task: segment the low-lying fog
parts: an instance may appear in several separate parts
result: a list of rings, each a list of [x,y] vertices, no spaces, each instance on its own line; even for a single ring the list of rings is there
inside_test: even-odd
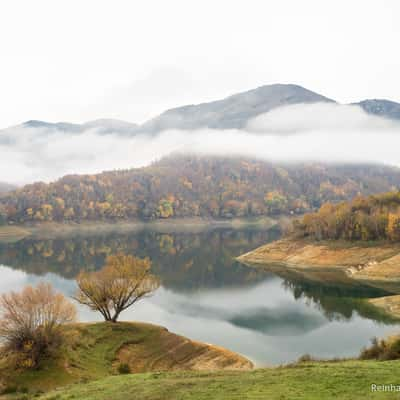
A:
[[[137,134],[133,136],[123,135],[117,132],[108,134],[100,133],[92,128],[80,134],[33,128],[17,127],[0,132],[0,181],[19,184],[42,180],[50,181],[71,173],[93,173],[109,170],[144,166],[155,160],[174,152],[188,152],[215,155],[241,155],[282,162],[310,161],[337,162],[376,162],[400,166],[400,123],[368,115],[357,106],[348,106],[324,103],[308,104],[281,107],[251,120],[245,130],[218,130],[204,129],[193,131],[169,130],[156,135]]]

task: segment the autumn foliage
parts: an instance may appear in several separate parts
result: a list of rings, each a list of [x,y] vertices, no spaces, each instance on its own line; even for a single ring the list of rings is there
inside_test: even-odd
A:
[[[314,210],[326,201],[336,202],[350,199],[359,194],[366,195],[390,190],[394,187],[400,187],[400,169],[375,166],[340,166],[316,164],[279,165],[257,160],[223,157],[191,157],[168,157],[152,165],[142,168],[106,172],[94,175],[68,175],[51,184],[37,183],[29,185],[0,197],[0,223],[17,223],[51,221],[85,221],[135,219],[165,219],[179,217],[230,218],[284,214],[299,214]]]
[[[306,214],[300,222],[295,222],[293,229],[295,235],[302,237],[310,237],[318,240],[325,239],[364,240],[362,241],[379,240],[400,241],[400,192],[389,192],[383,194],[365,197],[359,196],[354,199],[350,202],[344,202],[337,204],[326,203],[315,213]]]
[[[150,295],[159,287],[160,283],[159,279],[150,273],[151,263],[148,258],[142,259],[130,255],[118,254],[107,258],[105,266],[99,271],[93,272],[81,272],[77,278],[78,289],[75,299],[80,303],[87,306],[94,311],[99,311],[106,321],[116,322],[123,311],[132,306],[140,300]]]
[[[0,338],[2,345],[2,354],[14,354],[18,365],[28,367],[36,367],[41,357],[54,347],[58,346],[62,338],[62,333],[60,328],[63,324],[75,321],[76,317],[76,307],[71,303],[60,293],[56,293],[50,284],[41,283],[37,287],[27,286],[20,292],[11,292],[0,296],[0,309],[1,313],[0,326]]]

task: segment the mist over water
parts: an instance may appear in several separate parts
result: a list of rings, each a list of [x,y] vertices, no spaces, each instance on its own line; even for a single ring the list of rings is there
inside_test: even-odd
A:
[[[152,162],[172,153],[194,153],[203,155],[244,156],[279,162],[293,162],[312,161],[345,163],[382,163],[400,166],[400,123],[369,115],[356,106],[348,106],[326,103],[287,105],[250,120],[245,130],[223,130],[201,129],[192,131],[170,130],[154,135],[138,133],[134,135],[122,134],[118,131],[105,133],[94,129],[90,129],[77,133],[22,126],[0,131],[0,181],[21,184],[37,181],[52,181],[66,174],[97,173],[105,170],[122,169],[145,166]]]

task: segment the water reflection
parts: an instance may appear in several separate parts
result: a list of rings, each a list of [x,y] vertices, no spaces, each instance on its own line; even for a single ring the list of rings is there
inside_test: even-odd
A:
[[[154,272],[160,275],[163,284],[155,295],[123,314],[124,319],[142,320],[163,325],[173,331],[195,339],[224,346],[248,356],[260,365],[290,362],[306,352],[316,356],[325,357],[356,355],[372,336],[381,336],[394,331],[397,327],[370,310],[361,299],[389,294],[389,290],[358,284],[343,277],[328,278],[315,276],[314,280],[297,273],[290,273],[286,270],[270,272],[255,268],[249,268],[234,261],[233,257],[274,239],[280,234],[274,231],[230,230],[225,229],[193,233],[165,233],[146,231],[132,233],[101,235],[95,237],[43,240],[28,239],[12,244],[0,245],[0,274],[0,292],[20,288],[29,283],[35,283],[40,280],[50,281],[54,286],[68,295],[72,295],[75,289],[74,277],[82,269],[95,270],[102,266],[107,255],[122,251],[128,254],[151,257]],[[97,315],[80,307],[81,320],[99,319]]]
[[[27,239],[11,244],[0,244],[0,263],[18,269],[37,275],[53,272],[66,278],[75,278],[81,269],[96,270],[102,267],[108,255],[121,252],[142,257],[147,256],[151,259],[153,272],[161,276],[165,287],[188,291],[208,287],[244,286],[261,280],[267,275],[260,271],[249,269],[233,261],[234,257],[253,248],[277,238],[280,232],[274,230],[264,231],[219,229],[197,233],[163,233],[145,230],[133,233],[100,235],[99,236],[44,240]]]

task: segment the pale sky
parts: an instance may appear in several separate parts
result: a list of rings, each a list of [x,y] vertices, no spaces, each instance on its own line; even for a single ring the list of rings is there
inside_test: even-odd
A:
[[[349,102],[367,98],[387,98],[400,102],[399,72],[400,68],[400,0],[245,0],[204,0],[200,1],[164,0],[129,1],[117,0],[0,0],[0,128],[32,119],[79,122],[100,118],[117,118],[139,123],[170,107],[222,98],[230,94],[273,83],[296,83],[342,102]]]

